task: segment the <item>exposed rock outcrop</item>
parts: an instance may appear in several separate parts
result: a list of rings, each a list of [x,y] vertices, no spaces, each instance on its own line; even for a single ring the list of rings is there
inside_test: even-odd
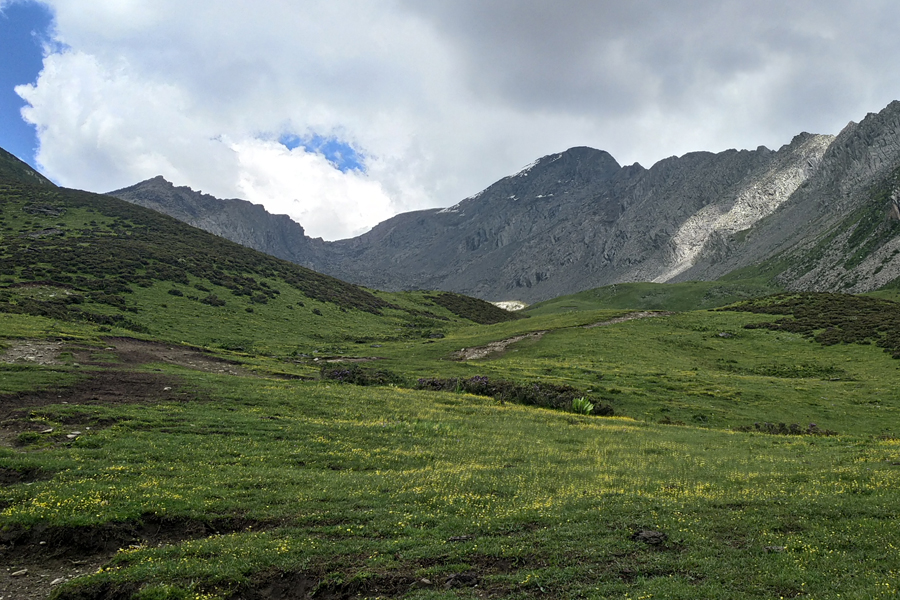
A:
[[[130,187],[109,193],[126,201],[167,214],[193,226],[251,248],[309,267],[316,263],[316,248],[325,242],[308,238],[302,226],[285,215],[271,215],[262,206],[238,199],[221,199],[184,187],[177,187],[159,176]]]
[[[788,288],[859,291],[871,290],[900,276],[900,242],[891,223],[900,224],[900,102],[894,102],[882,111],[850,124],[837,136],[801,134],[776,152],[763,147],[752,151],[698,152],[662,160],[647,170],[638,164],[622,167],[607,152],[581,147],[550,155],[449,208],[411,212],[395,216],[356,238],[329,243],[305,237],[300,226],[240,200],[220,201],[156,179],[113,193],[118,197],[156,209],[233,240],[354,283],[382,289],[441,289],[493,300],[514,299],[531,302],[618,282],[708,280],[778,257],[775,275]]]

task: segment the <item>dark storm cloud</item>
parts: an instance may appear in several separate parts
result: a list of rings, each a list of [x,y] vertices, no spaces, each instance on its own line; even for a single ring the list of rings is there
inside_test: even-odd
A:
[[[730,86],[746,85],[747,78],[760,77],[779,92],[769,100],[775,112],[783,110],[787,119],[820,107],[827,113],[834,113],[878,87],[878,82],[860,83],[860,75],[877,75],[898,56],[897,5],[892,2],[781,1],[731,2],[704,0],[689,2],[640,1],[580,1],[549,3],[540,0],[460,1],[455,2],[408,0],[402,6],[426,20],[458,50],[466,67],[466,81],[473,91],[495,102],[532,110],[634,114],[653,106],[683,111]],[[896,86],[896,74],[887,79]]]

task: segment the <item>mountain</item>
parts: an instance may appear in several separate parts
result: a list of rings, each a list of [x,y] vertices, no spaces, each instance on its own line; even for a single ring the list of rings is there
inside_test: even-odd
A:
[[[210,195],[195,191],[187,187],[177,187],[159,176],[133,186],[112,192],[109,194],[127,201],[166,214],[195,227],[265,253],[306,266],[316,262],[310,258],[315,256],[316,242],[306,236],[303,227],[284,215],[271,215],[262,206],[238,199],[218,199]]]
[[[492,323],[519,317],[482,301],[451,294],[374,292],[226,240],[162,214],[110,196],[26,182],[0,175],[0,313],[38,316],[121,335],[146,334],[177,343],[189,339],[195,344],[226,349],[280,354],[347,351],[347,344],[404,339],[423,340],[454,324]]]
[[[275,224],[281,220],[237,200],[221,201],[155,179],[112,194],[151,206],[221,235],[354,283],[381,289],[443,289],[492,300],[515,299],[533,302],[609,284],[639,281],[668,282],[715,279],[737,272],[750,276],[766,275],[788,289],[869,291],[900,277],[900,241],[897,237],[900,209],[900,102],[894,102],[879,113],[850,124],[837,136],[801,133],[783,148],[692,153],[663,160],[647,169],[638,164],[623,167],[607,152],[579,146],[544,158],[449,208],[418,211],[397,215],[355,239],[326,242],[306,237],[299,226]],[[159,199],[162,188],[178,196],[179,209]]]

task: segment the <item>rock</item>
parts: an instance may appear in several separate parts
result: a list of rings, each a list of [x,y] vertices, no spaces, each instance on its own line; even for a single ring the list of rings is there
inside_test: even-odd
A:
[[[764,551],[768,553],[781,553],[785,551],[787,549],[783,546],[765,546]]]
[[[28,569],[22,569],[11,573],[10,577],[18,577],[27,576],[29,572]]]
[[[426,588],[433,586],[433,582],[427,578],[421,578],[411,584],[411,589],[415,589]]]
[[[50,584],[51,586],[55,586],[66,582],[68,580],[65,578],[61,577],[53,580]]]
[[[663,543],[667,540],[667,536],[664,532],[648,530],[643,530],[634,533],[631,537],[632,541],[637,541],[651,545],[659,545]]]
[[[444,587],[445,589],[449,589],[463,587],[474,587],[478,585],[478,576],[472,573],[456,573],[451,575],[445,580]]]

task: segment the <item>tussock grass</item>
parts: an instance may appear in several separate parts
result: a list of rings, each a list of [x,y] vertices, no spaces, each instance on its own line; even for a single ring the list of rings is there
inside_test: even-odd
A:
[[[588,328],[634,309],[686,307],[731,298],[757,290],[631,286],[631,300],[590,296],[562,299],[530,309],[529,318],[478,326],[481,304],[444,306],[428,292],[392,294],[349,288],[264,257],[213,244],[220,265],[214,268],[208,248],[188,259],[160,249],[171,221],[88,194],[2,183],[0,194],[0,352],[30,338],[61,344],[62,353],[52,366],[26,360],[0,366],[0,535],[5,561],[40,566],[46,557],[69,551],[103,564],[97,571],[57,587],[53,598],[409,597],[696,598],[895,598],[900,562],[896,513],[900,473],[900,394],[894,384],[899,364],[874,344],[815,342],[821,328],[748,328],[765,317],[749,312],[700,310]],[[486,388],[411,389],[419,377],[426,381],[506,382],[511,390],[537,384],[613,407],[616,417],[588,416],[498,401]],[[188,344],[235,367],[235,376],[164,358],[124,361],[111,344],[116,336],[154,339],[162,349]],[[500,356],[470,361],[449,360],[456,351],[537,331],[547,333],[512,345]],[[848,331],[860,328],[853,299],[817,296],[814,313],[844,314]],[[391,374],[366,386],[318,378],[321,372]],[[787,307],[780,299],[745,306],[789,309],[795,324],[808,300]],[[849,341],[888,340],[890,323],[878,322],[875,333]],[[194,230],[175,229],[191,245],[209,241]],[[358,369],[340,361],[349,357],[377,360]],[[100,388],[128,380],[129,394]],[[73,249],[73,262],[52,258],[60,249]],[[106,262],[103,253],[119,247],[124,252]]]
[[[623,593],[630,589],[681,594],[728,589],[746,562],[761,568],[758,574],[738,581],[759,586],[759,598],[777,587],[835,589],[835,582],[808,580],[809,570],[836,568],[873,547],[848,520],[887,518],[898,472],[884,464],[894,448],[887,442],[869,442],[848,450],[845,443],[770,440],[750,435],[644,425],[628,420],[589,420],[512,407],[501,408],[477,398],[385,390],[334,389],[312,384],[267,384],[263,395],[258,387],[235,382],[209,381],[224,406],[156,407],[62,450],[72,464],[50,484],[35,484],[4,513],[5,521],[79,526],[138,519],[147,514],[185,516],[202,520],[233,513],[263,523],[290,521],[290,525],[256,533],[251,530],[167,547],[124,549],[89,583],[146,581],[221,593],[260,569],[317,570],[353,555],[341,578],[364,578],[386,570],[416,575],[432,562],[473,566],[489,557],[513,558],[538,567],[485,578],[489,583],[511,591],[526,581],[566,594],[598,588],[605,593]],[[667,576],[626,583],[616,571],[621,550],[636,552],[637,563],[660,564]],[[664,529],[677,545],[660,556],[629,541],[633,528]],[[863,588],[876,593],[893,564],[864,578]],[[788,547],[788,562],[761,550],[774,545]],[[460,534],[475,537],[453,547],[446,540]],[[763,573],[776,564],[780,574],[773,581]],[[844,466],[835,472],[831,462],[836,456]],[[862,548],[846,548],[847,536]],[[428,572],[447,575],[447,571],[432,566]]]

